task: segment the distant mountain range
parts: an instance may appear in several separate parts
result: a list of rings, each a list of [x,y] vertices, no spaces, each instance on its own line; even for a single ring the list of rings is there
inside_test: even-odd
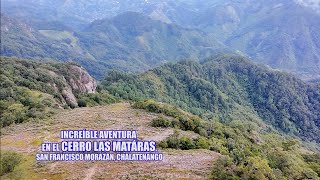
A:
[[[79,33],[80,46],[87,50],[96,60],[106,60],[106,63],[113,63],[117,68],[124,69],[128,71],[137,70],[145,70],[149,68],[163,63],[185,58],[200,59],[214,54],[226,52],[233,52],[224,45],[211,36],[203,32],[196,30],[183,28],[173,24],[168,24],[155,20],[139,13],[129,12],[117,16],[111,19],[98,20],[93,22],[89,26]]]
[[[127,12],[110,19],[96,20],[81,31],[59,30],[38,30],[20,20],[13,19],[1,13],[1,32],[2,39],[1,54],[7,56],[14,56],[26,58],[47,59],[54,59],[64,61],[68,61],[72,60],[79,63],[88,69],[89,72],[98,78],[102,78],[107,70],[112,69],[118,69],[132,72],[143,71],[155,66],[169,61],[173,61],[184,58],[200,59],[214,54],[232,52],[232,50],[218,41],[213,37],[205,33],[198,30],[188,29],[172,24],[167,24],[157,20],[153,20],[149,17],[136,12]]]
[[[223,5],[215,6],[209,9],[201,16],[195,25],[207,31],[222,37],[220,40],[230,47],[245,53],[255,61],[261,63],[271,66],[272,68],[281,69],[304,75],[311,74],[319,74],[320,70],[320,33],[318,30],[320,27],[320,16],[316,12],[288,1],[255,1],[244,3],[235,1],[227,3]]]
[[[96,1],[78,0],[46,0],[2,0],[1,10],[9,16],[18,18],[38,30],[55,30],[72,32],[93,30],[93,28],[87,28],[88,24],[96,20],[91,26],[98,23],[103,24],[101,19],[110,18],[129,11],[135,11],[147,15],[153,19],[172,24],[163,26],[179,28],[175,24],[186,28],[199,29],[211,35],[202,37],[208,41],[214,41],[218,40],[227,46],[251,57],[254,61],[268,65],[273,68],[280,69],[296,73],[301,77],[310,80],[320,78],[320,41],[319,37],[320,21],[319,0],[285,0],[255,1],[251,0],[241,1],[230,0],[226,1],[218,0],[207,1],[203,0],[180,0],[176,1],[170,0],[159,1],[149,0],[114,0],[106,1],[100,0]],[[166,61],[170,58],[183,56],[183,52],[164,57],[160,51],[156,56],[153,50],[144,49],[142,53],[134,53],[133,59],[142,54],[142,60],[146,57],[156,64]],[[135,37],[122,31],[117,35],[109,28],[99,28],[109,35],[132,37],[131,42],[135,41]],[[158,40],[167,41],[168,37],[176,42],[180,37],[173,38],[169,36],[165,38],[161,35],[154,40],[154,44],[164,44]],[[202,54],[203,50],[196,48],[191,51],[198,51],[194,55]],[[91,55],[106,58],[102,61],[107,61],[109,56],[93,54]],[[137,63],[141,66],[138,70],[144,69],[149,66]],[[154,21],[148,20],[148,23],[156,25]],[[107,51],[117,55],[118,50],[113,52]],[[162,51],[161,46],[152,46],[157,47]],[[82,42],[87,46],[89,42]],[[119,49],[116,44],[114,49]],[[132,64],[137,64],[135,59]],[[141,46],[133,43],[133,46]],[[172,49],[179,49],[178,46]],[[119,28],[116,24],[114,28]]]

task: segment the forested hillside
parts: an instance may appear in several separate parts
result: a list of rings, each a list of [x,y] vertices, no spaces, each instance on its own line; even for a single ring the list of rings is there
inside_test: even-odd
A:
[[[225,52],[232,52],[228,48],[214,38],[209,36],[205,33],[198,30],[187,29],[171,24],[167,24],[160,21],[152,20],[151,18],[140,13],[132,12],[127,12],[110,19],[97,20],[92,23],[78,35],[80,40],[80,44],[82,48],[87,50],[94,58],[101,61],[106,64],[111,65],[113,69],[119,69],[127,71],[143,71],[155,66],[163,64],[165,62],[170,62],[184,58],[188,58],[201,59],[210,55]]]
[[[43,136],[43,128],[51,132],[56,132],[62,128],[74,127],[80,124],[84,127],[119,128],[123,126],[146,130],[143,137],[155,138],[155,132],[159,134],[158,146],[169,160],[171,168],[189,172],[189,165],[194,159],[185,161],[185,166],[180,166],[181,158],[198,157],[198,165],[192,166],[192,177],[202,177],[220,180],[229,179],[307,179],[317,179],[320,173],[318,147],[282,134],[278,130],[311,141],[319,142],[319,99],[319,87],[307,84],[291,75],[269,70],[251,63],[245,58],[232,55],[215,56],[200,63],[189,60],[184,60],[177,63],[169,63],[139,75],[127,74],[114,71],[110,73],[98,88],[94,79],[81,67],[73,63],[40,63],[29,60],[1,57],[0,70],[1,89],[0,116],[1,127],[17,123],[24,123],[3,128],[1,140],[7,142],[1,148],[15,148],[13,152],[3,151],[1,155],[1,166],[8,168],[8,162],[12,163],[12,169],[1,170],[2,178],[7,179],[25,176],[45,177],[83,177],[88,175],[73,171],[51,174],[38,169],[44,167],[54,172],[58,170],[45,163],[40,166],[32,166],[34,154],[38,149],[38,139]],[[125,103],[64,111],[58,109],[102,105],[118,102],[119,99],[132,100],[132,105]],[[168,178],[178,175],[176,171],[168,173],[168,169],[160,169],[153,176]],[[85,164],[66,164],[70,168],[84,168]],[[9,139],[23,137],[23,146]],[[21,129],[36,129],[36,133],[31,135]],[[106,168],[102,164],[94,162],[93,170],[96,175],[95,167]],[[153,171],[155,166],[144,168],[143,174]],[[119,163],[112,164],[120,168],[132,165],[130,161],[130,165]],[[138,101],[151,98],[170,103],[168,104],[150,100]],[[124,176],[115,171],[111,171],[113,177]],[[64,162],[55,162],[60,168],[65,167]],[[201,169],[201,176],[194,172],[195,168]],[[132,176],[142,177],[133,172],[127,171]],[[25,147],[30,148],[30,152],[23,154]],[[144,162],[134,166],[145,167]],[[188,111],[182,110],[172,105],[177,105]],[[179,162],[170,161],[178,157]],[[192,115],[190,111],[201,116]],[[185,174],[180,177],[191,177]]]
[[[0,170],[1,180],[22,179],[73,179],[98,178],[105,179],[106,177],[114,179],[177,179],[175,178],[224,180],[231,179],[237,180],[244,179],[255,179],[260,180],[264,179],[275,180],[288,179],[293,180],[310,179],[317,180],[320,173],[320,155],[307,150],[297,139],[287,138],[272,132],[261,132],[255,123],[238,121],[236,120],[229,123],[221,123],[217,121],[207,121],[173,106],[152,101],[135,102],[134,104],[120,103],[96,107],[78,108],[70,110],[65,110],[43,121],[30,122],[3,128],[1,136],[1,164],[4,168]],[[89,162],[77,162],[57,161],[51,162],[35,161],[35,156],[43,139],[59,139],[60,130],[70,129],[79,128],[93,129],[97,128],[106,129],[120,129],[124,128],[137,130],[139,137],[145,140],[156,140],[159,152],[163,153],[164,161],[143,163],[134,161],[118,162],[97,161]]]
[[[154,127],[182,129],[182,131],[177,130],[164,140],[161,141],[158,145],[163,148],[169,148],[186,150],[195,149],[207,149],[223,154],[214,165],[211,174],[210,179],[217,180],[236,179],[234,180],[245,179],[254,179],[258,180],[267,179],[271,180],[288,179],[296,180],[299,179],[318,179],[320,171],[320,158],[319,153],[308,152],[304,152],[303,147],[296,139],[283,137],[275,132],[267,132],[262,130],[256,123],[248,121],[240,121],[237,119],[227,123],[221,123],[216,120],[206,121],[198,117],[185,112],[173,106],[164,103],[160,103],[150,100],[135,102],[133,107],[147,110],[147,111],[162,114],[157,118],[152,120],[151,125]],[[183,135],[183,131],[192,131],[198,134],[197,138]]]
[[[249,120],[257,122],[261,120],[281,131],[293,135],[297,135],[307,140],[312,141],[320,142],[320,123],[319,119],[320,115],[320,90],[319,86],[307,84],[291,75],[267,69],[249,62],[248,60],[242,57],[230,55],[216,56],[199,63],[193,61],[185,60],[175,64],[170,63],[154,69],[140,75],[134,75],[116,72],[109,73],[103,84],[106,89],[116,96],[127,99],[136,100],[151,98],[176,105],[184,109],[209,119],[214,117],[218,118],[223,122],[227,122],[234,119],[243,120]]]
[[[23,21],[12,18],[1,13],[1,54],[7,56],[13,56],[38,60],[48,60],[52,59],[62,61],[73,61],[85,67],[94,77],[99,79],[105,77],[105,72],[114,69],[131,72],[141,72],[166,62],[171,62],[183,58],[203,58],[213,54],[232,51],[214,38],[203,32],[196,30],[188,29],[154,20],[140,13],[128,12],[109,19],[97,20],[81,30],[75,31],[63,27],[56,29],[36,29]]]
[[[9,125],[13,123],[20,123],[26,120],[37,119],[42,119],[54,113],[57,109],[82,106],[87,106],[112,102],[116,101],[115,99],[105,92],[96,93],[97,83],[86,71],[86,70],[75,64],[71,63],[41,63],[28,60],[23,60],[12,58],[1,57],[0,64],[0,85],[1,89],[0,92],[0,127]]]
[[[98,66],[98,64],[85,50],[81,49],[78,45],[78,41],[77,37],[75,37],[73,32],[65,31],[55,31],[47,30],[39,31],[35,29],[31,26],[23,21],[13,18],[7,16],[1,13],[1,55],[4,56],[17,57],[43,61],[44,60],[56,60],[64,62],[69,61],[73,61],[78,63],[87,68],[94,76],[101,71],[103,75],[103,72],[107,69],[103,66]]]

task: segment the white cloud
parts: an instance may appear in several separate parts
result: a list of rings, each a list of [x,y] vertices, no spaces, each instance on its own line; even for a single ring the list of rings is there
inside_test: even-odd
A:
[[[320,12],[320,0],[295,0],[296,3],[301,5],[307,7],[311,8],[317,11],[318,12]]]

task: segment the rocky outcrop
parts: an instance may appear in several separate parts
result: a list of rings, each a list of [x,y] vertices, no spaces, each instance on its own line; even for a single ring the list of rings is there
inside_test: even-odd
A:
[[[25,98],[31,102],[37,104],[33,106],[38,106],[38,102],[42,106],[35,107],[42,112],[44,107],[65,108],[69,107],[74,108],[78,106],[78,100],[85,97],[89,93],[96,93],[97,84],[96,80],[82,67],[72,62],[60,63],[51,61],[49,62],[40,62],[29,60],[23,60],[14,58],[4,57],[1,56],[0,61],[0,72],[5,72],[0,75],[1,97],[5,98],[9,101],[11,101],[13,95],[18,96],[16,101],[28,108],[29,105],[24,105]]]
[[[95,79],[91,77],[87,71],[81,67],[74,65],[70,65],[69,70],[70,68],[71,73],[76,77],[76,79],[72,78],[69,80],[69,83],[72,89],[74,90],[78,90],[81,92],[91,93],[95,93],[97,85]]]
[[[79,66],[75,65],[69,65],[68,69],[70,74],[71,74],[71,78],[67,79],[66,82],[67,82],[67,86],[61,92],[67,104],[72,107],[77,107],[78,105],[77,100],[75,96],[75,93],[95,93],[96,91],[97,84],[95,79],[89,75],[89,73],[83,68]]]
[[[71,64],[66,64],[66,71],[65,73],[50,71],[52,70],[48,70],[48,75],[49,73],[51,77],[55,79],[59,79],[60,85],[55,84],[57,83],[51,82],[50,85],[54,90],[56,93],[61,94],[61,102],[62,104],[66,104],[71,107],[77,107],[78,105],[77,101],[76,94],[87,93],[95,93],[96,91],[97,84],[96,80],[92,77],[90,75],[85,69],[77,65]]]
[[[77,100],[75,96],[70,88],[67,88],[63,90],[62,91],[61,93],[64,99],[69,106],[73,108],[78,106]]]

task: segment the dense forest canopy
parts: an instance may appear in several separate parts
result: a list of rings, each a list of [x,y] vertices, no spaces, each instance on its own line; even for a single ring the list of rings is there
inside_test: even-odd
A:
[[[320,142],[320,95],[319,86],[308,84],[291,75],[272,70],[254,64],[242,57],[231,55],[223,55],[210,58],[200,63],[188,60],[183,60],[176,64],[170,63],[154,69],[140,75],[134,75],[117,72],[111,72],[106,78],[103,83],[104,87],[114,95],[125,99],[136,100],[151,98],[176,105],[195,114],[208,118],[216,117],[225,122],[235,119],[257,121],[261,120],[286,133],[299,136],[311,141]]]
[[[317,179],[320,172],[320,154],[308,152],[305,152],[304,147],[296,139],[284,137],[275,132],[261,132],[260,128],[255,122],[234,120],[227,123],[221,123],[216,120],[206,121],[198,117],[173,106],[163,103],[159,103],[152,100],[147,100],[143,101],[139,101],[133,104],[134,107],[147,110],[147,111],[160,114],[158,118],[154,119],[150,124],[154,127],[166,128],[171,127],[185,131],[192,131],[199,135],[195,137],[189,137],[176,130],[173,134],[158,144],[159,147],[185,150],[196,149],[207,149],[221,153],[223,156],[220,157],[212,170],[210,179],[219,180],[227,180],[254,179],[258,180],[265,179],[273,180],[286,179]]]

